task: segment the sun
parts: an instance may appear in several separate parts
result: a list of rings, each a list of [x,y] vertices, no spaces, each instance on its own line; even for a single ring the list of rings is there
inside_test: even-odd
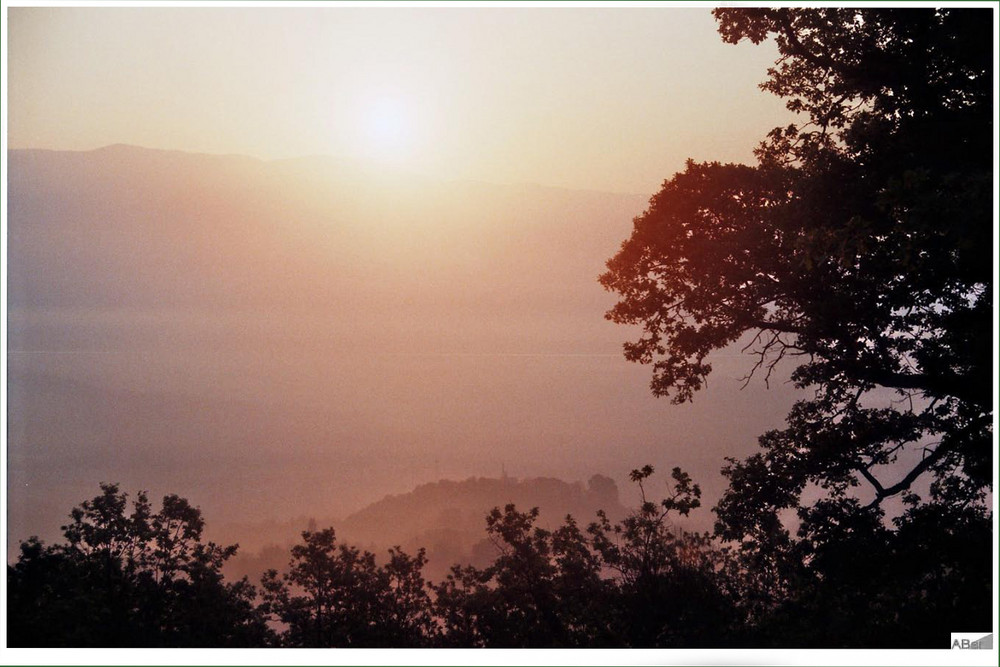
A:
[[[412,108],[402,96],[385,94],[370,100],[365,106],[363,113],[364,138],[367,145],[367,150],[373,158],[389,161],[399,161],[408,158],[413,146],[414,131]]]

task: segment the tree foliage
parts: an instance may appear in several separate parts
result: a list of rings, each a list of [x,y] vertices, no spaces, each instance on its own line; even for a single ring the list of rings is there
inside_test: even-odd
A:
[[[103,485],[102,495],[75,508],[66,531],[68,543],[47,547],[34,538],[22,543],[20,560],[8,569],[8,633],[12,646],[263,647],[692,647],[944,646],[943,627],[973,627],[990,613],[989,597],[980,594],[991,569],[989,520],[981,506],[948,507],[913,502],[891,528],[874,514],[857,512],[854,499],[817,504],[802,516],[808,540],[776,539],[768,549],[720,546],[712,536],[685,531],[675,522],[700,506],[700,489],[686,473],[675,467],[667,496],[655,502],[646,495],[654,470],[648,465],[630,474],[639,489],[640,504],[620,522],[612,523],[603,511],[584,529],[570,515],[552,531],[538,526],[540,510],[520,511],[512,504],[486,515],[486,534],[496,550],[489,566],[455,565],[444,582],[424,581],[425,552],[411,556],[395,547],[384,558],[337,541],[333,528],[304,531],[285,572],[267,571],[258,592],[246,579],[226,584],[219,568],[232,549],[201,542],[202,515],[182,498],[168,495],[160,512],[153,513],[141,493],[128,513],[127,497],[114,485]]]
[[[710,353],[735,344],[756,357],[753,371],[768,378],[783,360],[794,360],[790,378],[815,393],[792,410],[786,428],[762,436],[763,453],[727,468],[732,487],[718,508],[722,533],[731,538],[768,530],[780,510],[796,506],[806,485],[819,485],[835,497],[864,481],[875,504],[906,491],[926,472],[938,480],[930,495],[937,501],[979,501],[991,478],[992,167],[991,26],[987,13],[967,10],[797,9],[739,9],[715,10],[725,41],[775,39],[781,56],[762,88],[783,97],[803,122],[774,130],[758,149],[756,166],[690,162],[655,195],[600,281],[622,298],[607,315],[615,322],[642,325],[643,335],[624,349],[627,359],[653,365],[652,392],[689,402],[711,372]]]
[[[415,647],[426,645],[434,638],[435,625],[429,611],[429,598],[421,571],[426,562],[423,548],[413,557],[397,548],[390,550],[388,564],[377,566],[374,554],[349,545],[337,543],[334,528],[317,531],[303,531],[303,543],[293,547],[288,572],[282,575],[271,569],[262,578],[262,611],[288,628],[280,636],[282,646],[301,647]]]
[[[775,40],[780,56],[761,88],[784,98],[801,122],[773,130],[758,148],[756,165],[692,163],[663,184],[600,280],[621,297],[607,318],[643,327],[641,336],[624,347],[627,359],[653,365],[652,392],[679,402],[691,401],[711,373],[710,353],[736,344],[754,363],[745,380],[784,372],[811,396],[794,404],[784,427],[760,436],[761,451],[722,469],[730,484],[716,508],[718,535],[733,542],[734,585],[757,641],[805,645],[906,645],[920,627],[925,641],[943,645],[943,625],[989,627],[989,541],[991,515],[985,505],[992,471],[992,137],[992,24],[986,11],[958,9],[715,9],[726,42]],[[903,514],[888,522],[883,501],[896,495],[906,500]]]
[[[553,532],[537,527],[538,507],[522,513],[509,503],[504,509],[494,508],[486,519],[488,536],[496,551],[494,562],[484,569],[455,565],[445,581],[434,586],[436,615],[441,618],[444,644],[452,646],[508,647],[560,647],[601,644],[600,620],[606,584],[600,577],[600,565],[575,522],[569,516],[564,526]]]
[[[716,549],[709,536],[678,531],[669,521],[671,513],[684,516],[699,505],[700,488],[682,470],[674,468],[675,492],[657,504],[646,499],[644,483],[654,472],[651,465],[631,473],[641,492],[642,505],[620,523],[612,524],[603,512],[583,531],[571,516],[554,532],[537,527],[538,508],[523,513],[512,505],[494,509],[487,518],[487,532],[497,551],[496,560],[486,569],[456,566],[445,582],[435,586],[437,615],[443,620],[443,638],[448,645],[500,647],[618,647],[723,646],[736,639],[736,603],[726,592],[723,563],[726,554]]]
[[[272,634],[254,605],[255,588],[245,579],[232,583],[224,582],[220,567],[236,552],[236,545],[225,547],[201,540],[204,523],[199,510],[177,495],[164,496],[161,510],[154,513],[145,493],[138,493],[129,512],[128,496],[115,484],[101,484],[101,494],[71,510],[70,523],[62,527],[67,542],[47,547],[34,537],[21,544],[19,561],[8,569],[9,635],[13,646],[148,646],[229,647],[267,645]]]

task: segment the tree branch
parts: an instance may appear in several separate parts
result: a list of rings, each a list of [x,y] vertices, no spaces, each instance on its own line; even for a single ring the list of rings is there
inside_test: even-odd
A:
[[[868,507],[878,506],[884,499],[898,494],[908,489],[917,478],[951,451],[952,447],[947,445],[939,445],[931,454],[924,458],[916,465],[898,482],[886,488],[873,476],[867,468],[858,468],[859,472],[875,487],[876,495]]]

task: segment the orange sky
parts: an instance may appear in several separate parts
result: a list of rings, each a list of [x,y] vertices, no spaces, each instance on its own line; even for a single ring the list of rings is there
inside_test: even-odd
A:
[[[9,147],[83,150],[117,143],[200,152],[245,154],[266,159],[318,154],[379,162],[435,177],[533,183],[649,195],[688,158],[749,161],[756,141],[787,117],[780,101],[756,89],[776,55],[772,46],[723,45],[707,8],[645,7],[472,8],[312,7],[288,8],[10,8],[9,13]]]

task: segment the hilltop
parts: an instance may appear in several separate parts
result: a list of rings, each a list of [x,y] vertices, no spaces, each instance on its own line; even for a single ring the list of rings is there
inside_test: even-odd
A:
[[[304,518],[282,523],[222,527],[221,535],[239,541],[240,533],[254,535],[255,545],[263,539],[268,542],[255,551],[245,550],[227,566],[227,576],[249,575],[254,580],[266,568],[282,569],[287,565],[289,549],[302,530],[334,526],[340,540],[364,548],[382,557],[389,547],[398,545],[411,554],[421,547],[426,547],[429,561],[425,576],[432,580],[441,580],[454,563],[486,565],[495,557],[492,546],[485,538],[485,515],[493,508],[511,503],[524,510],[534,507],[540,508],[539,527],[554,529],[570,514],[582,525],[589,523],[602,508],[613,521],[625,515],[626,509],[620,502],[617,486],[612,479],[598,474],[591,477],[586,484],[545,477],[520,479],[504,476],[500,478],[473,477],[462,481],[443,480],[418,486],[409,493],[389,495],[339,521]]]

